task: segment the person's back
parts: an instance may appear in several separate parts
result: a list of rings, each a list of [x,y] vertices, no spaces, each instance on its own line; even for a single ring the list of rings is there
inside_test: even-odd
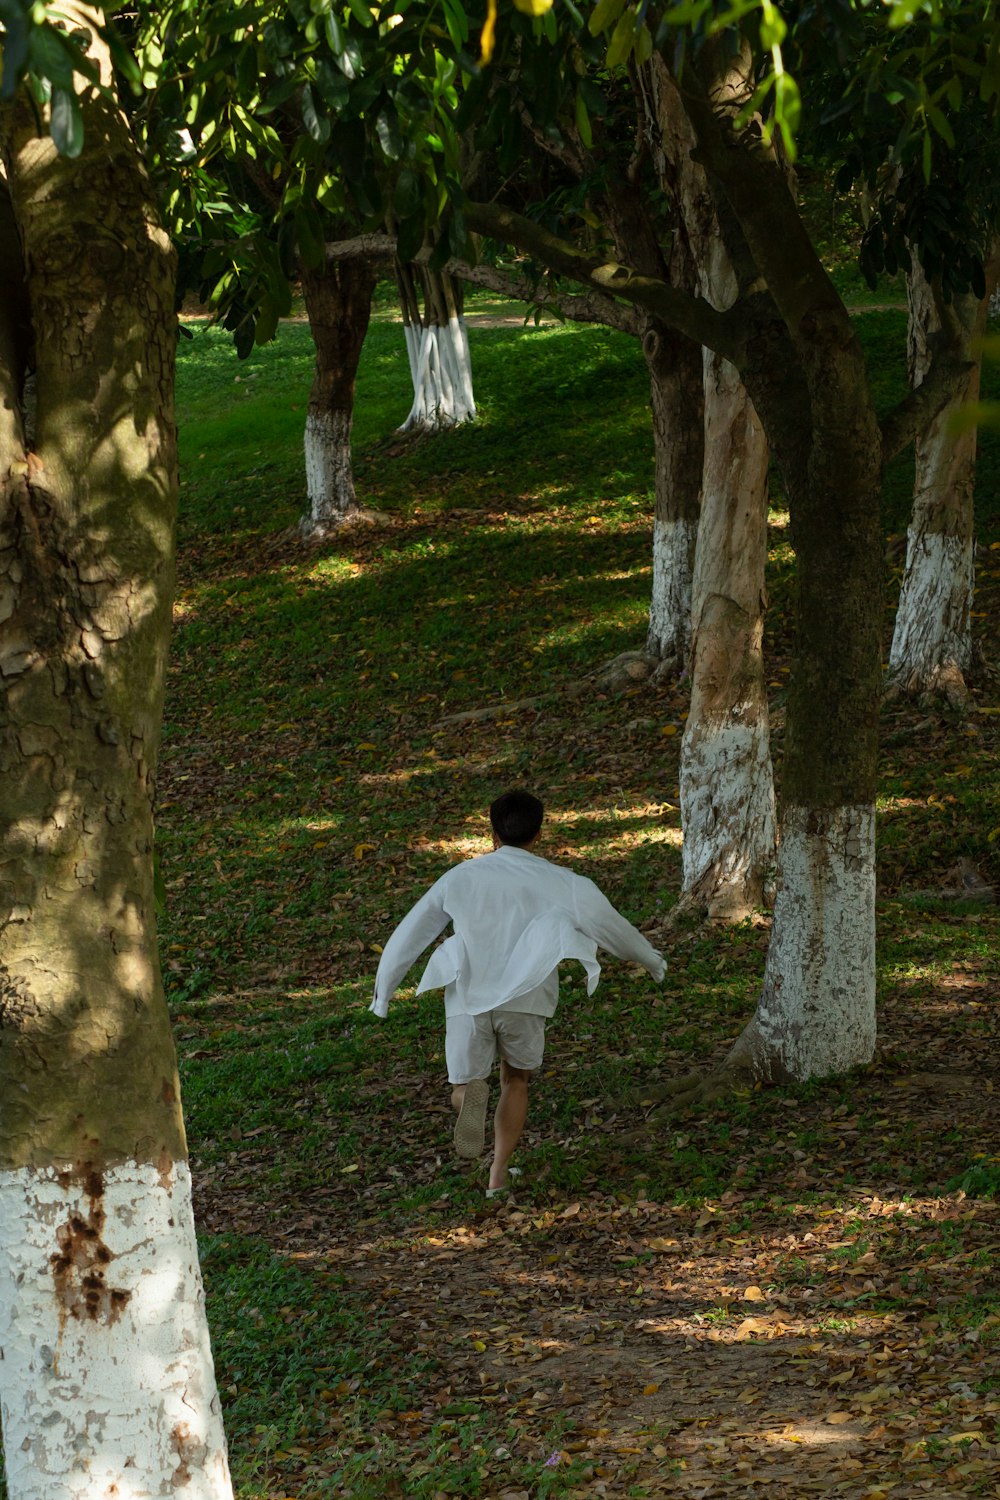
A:
[[[489,1191],[505,1189],[508,1159],[520,1137],[526,1115],[528,1078],[541,1066],[546,1018],[553,1016],[558,1002],[558,965],[566,958],[580,961],[588,974],[588,994],[595,989],[601,972],[596,955],[598,944],[619,957],[640,963],[659,981],[664,971],[663,957],[611,904],[592,881],[532,853],[545,814],[541,802],[526,792],[509,792],[490,805],[495,850],[448,870],[398,924],[382,951],[371,1010],[384,1017],[392,994],[419,953],[451,924],[454,933],[432,953],[417,990],[443,988],[446,1017],[446,1052],[454,1106],[460,1111],[454,1138],[459,1155],[476,1157],[483,1148],[489,1076],[499,1050],[501,1061],[501,1095],[495,1119],[495,1153]]]

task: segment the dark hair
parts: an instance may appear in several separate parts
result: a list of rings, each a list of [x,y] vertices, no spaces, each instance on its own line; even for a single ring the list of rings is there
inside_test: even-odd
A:
[[[510,791],[495,799],[489,808],[491,825],[499,841],[503,844],[522,847],[532,842],[539,832],[544,816],[544,808],[540,800],[531,794],[523,791]]]

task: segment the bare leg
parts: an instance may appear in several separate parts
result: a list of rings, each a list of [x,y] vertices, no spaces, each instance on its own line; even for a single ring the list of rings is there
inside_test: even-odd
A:
[[[506,1187],[508,1178],[508,1163],[521,1137],[527,1116],[530,1072],[510,1067],[505,1060],[501,1060],[500,1071],[501,1090],[494,1121],[494,1156],[489,1181],[489,1188]]]

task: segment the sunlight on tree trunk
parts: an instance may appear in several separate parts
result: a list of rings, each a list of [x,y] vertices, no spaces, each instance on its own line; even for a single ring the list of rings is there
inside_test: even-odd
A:
[[[153,885],[153,799],[172,597],[176,462],[172,401],[175,337],[173,252],[153,213],[149,186],[126,122],[111,100],[92,91],[82,102],[87,136],[77,160],[62,159],[38,129],[33,103],[22,93],[0,111],[0,144],[26,263],[37,358],[37,446],[12,454],[0,479],[0,1035],[0,1399],[9,1500],[165,1500],[182,1492],[194,1500],[229,1500],[232,1494],[200,1281],[175,1057],[157,957]],[[6,305],[24,289],[6,281],[0,299]],[[96,13],[68,8],[92,30]],[[15,384],[3,347],[5,391]]]
[[[400,432],[439,431],[474,419],[476,412],[473,395],[471,361],[466,325],[462,310],[462,284],[445,273],[434,273],[421,266],[418,271],[423,284],[424,306],[422,310],[413,267],[407,266],[398,270],[406,342],[414,394],[413,406]]]

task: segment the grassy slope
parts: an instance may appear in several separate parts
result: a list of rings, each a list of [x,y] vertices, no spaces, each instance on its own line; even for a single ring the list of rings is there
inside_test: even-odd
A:
[[[528,1282],[559,1280],[552,1239],[565,1213],[581,1232],[573,1252],[596,1289],[608,1261],[648,1265],[665,1233],[693,1251],[701,1280],[687,1313],[688,1338],[734,1338],[740,1308],[724,1284],[734,1276],[815,1300],[810,1337],[865,1359],[866,1317],[882,1302],[913,1344],[960,1336],[996,1317],[974,1214],[945,1235],[926,1205],[993,1146],[989,1111],[967,1097],[990,1067],[995,985],[995,919],[919,902],[912,891],[935,885],[960,852],[998,877],[991,687],[967,723],[897,708],[888,719],[884,770],[880,976],[884,1038],[877,1064],[864,1077],[733,1103],[680,1130],[632,1140],[625,1130],[642,1122],[608,1102],[634,1085],[717,1055],[752,1011],[767,928],[678,936],[662,992],[612,963],[590,1004],[571,976],[539,1089],[524,1163],[532,1179],[527,1212],[483,1228],[479,1188],[454,1171],[443,1090],[441,1028],[437,996],[401,1002],[380,1027],[365,1012],[378,945],[412,898],[450,862],[483,848],[489,796],[513,782],[538,787],[549,805],[548,852],[594,876],[634,920],[647,925],[669,906],[679,885],[678,748],[686,702],[681,688],[559,702],[524,715],[441,731],[439,720],[467,708],[553,687],[625,647],[642,643],[648,589],[651,462],[646,386],[636,349],[602,330],[476,330],[472,337],[480,420],[473,427],[421,444],[397,442],[410,394],[400,329],[377,321],[368,339],[357,391],[357,480],[364,501],[386,516],[304,553],[292,531],[301,507],[300,440],[309,380],[307,332],[285,327],[278,343],[239,366],[221,335],[205,330],[181,350],[181,591],[163,752],[160,851],[169,894],[163,954],[176,1019],[202,1219],[209,1229],[206,1277],[241,1495],[658,1494],[704,1461],[684,1449],[683,1430],[648,1421],[641,1439],[615,1456],[578,1411],[574,1444],[543,1402],[525,1413],[508,1388],[460,1401],[462,1360],[388,1310],[421,1304],[412,1281],[356,1267],[474,1233],[503,1257],[538,1251]],[[776,527],[770,575],[772,692],[780,704],[787,644],[792,561]],[[901,387],[902,314],[871,310],[858,322],[888,401]],[[1000,544],[996,442],[987,438],[982,467],[983,610],[997,597],[989,548]],[[957,1257],[970,1269],[961,1297],[934,1334],[914,1289]],[[879,1261],[877,1292],[834,1275],[848,1250]],[[886,530],[905,529],[908,478],[904,461],[890,477]],[[887,1221],[857,1232],[856,1217],[873,1192],[895,1205]],[[912,1453],[907,1473],[921,1481],[942,1471],[936,1447]],[[956,1099],[922,1086],[922,1074],[960,1079]],[[755,1247],[751,1270],[732,1272],[732,1244]],[[602,1224],[606,1242],[588,1274],[584,1246]],[[651,1270],[637,1300],[665,1295]],[[812,1254],[780,1249],[813,1234]]]

